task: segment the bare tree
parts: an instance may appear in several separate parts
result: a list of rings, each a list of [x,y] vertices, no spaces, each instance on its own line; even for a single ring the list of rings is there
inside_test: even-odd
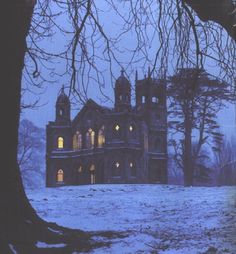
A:
[[[214,159],[214,165],[217,171],[216,178],[217,176],[217,181],[219,185],[236,185],[236,148],[236,144],[233,138],[231,141],[224,139],[222,143],[219,148],[219,150],[214,153],[215,158]]]
[[[29,120],[24,119],[20,122],[19,131],[18,154],[18,162],[21,172],[23,180],[24,186],[31,187],[35,187],[44,186],[44,169],[43,164],[44,166],[45,148],[46,143],[45,140],[45,130],[36,126]]]
[[[233,86],[235,82],[235,42],[234,33],[230,31],[233,23],[226,23],[221,22],[227,14],[235,17],[234,4],[219,15],[210,17],[212,10],[207,8],[208,18],[203,15],[204,8],[198,8],[194,1],[169,0],[163,1],[159,0],[155,6],[152,0],[142,1],[105,1],[122,21],[120,33],[116,36],[108,36],[100,19],[104,13],[102,9],[98,7],[98,1],[86,0],[38,1],[36,6],[35,0],[20,0],[16,1],[5,1],[2,5],[0,10],[1,16],[5,22],[1,22],[2,40],[4,49],[0,60],[3,66],[1,80],[4,85],[1,94],[7,114],[2,114],[2,120],[8,127],[4,133],[3,144],[5,151],[2,161],[0,184],[0,249],[2,253],[11,253],[15,251],[22,253],[39,253],[35,243],[39,240],[49,243],[67,243],[62,249],[67,252],[91,248],[91,244],[87,244],[89,235],[75,230],[71,231],[53,224],[47,223],[40,219],[30,204],[25,194],[17,161],[18,130],[20,113],[21,85],[22,71],[25,66],[24,75],[33,83],[41,78],[40,82],[47,81],[39,68],[56,59],[62,59],[66,61],[65,71],[57,75],[70,74],[70,90],[82,101],[86,100],[88,85],[86,81],[95,79],[101,89],[104,82],[103,71],[99,65],[100,60],[107,61],[111,74],[114,64],[127,66],[141,59],[146,64],[153,63],[153,69],[162,77],[167,77],[168,65],[174,68],[190,66],[196,67],[203,66],[209,58],[218,66],[220,77],[230,80]],[[47,51],[39,42],[50,37],[57,31],[69,38],[62,52]],[[118,57],[121,52],[119,41],[131,31],[135,36],[136,42],[131,50],[130,60],[123,64]],[[59,21],[61,15],[66,15],[69,21],[69,27],[63,27]],[[186,2],[199,13],[200,18],[207,20],[213,20],[213,22],[201,22],[194,11],[188,6]],[[219,1],[213,5],[216,11],[223,7]],[[155,53],[149,53],[149,47],[154,44]],[[55,71],[46,65],[46,70],[55,75]],[[126,12],[122,13],[122,7],[126,7]],[[230,37],[222,30],[226,28]],[[50,249],[51,253],[56,253],[56,249]],[[40,253],[47,253],[49,250],[45,249]],[[205,7],[203,1],[198,1]]]

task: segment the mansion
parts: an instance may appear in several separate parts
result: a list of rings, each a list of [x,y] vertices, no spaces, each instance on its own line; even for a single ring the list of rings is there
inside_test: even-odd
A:
[[[135,106],[131,105],[131,85],[122,70],[120,77],[116,80],[114,91],[115,102],[113,108],[104,107],[89,99],[73,119],[71,119],[70,112],[70,101],[63,88],[61,90],[58,96],[55,107],[56,111],[55,121],[50,121],[47,126],[46,131],[46,186],[51,187],[65,185],[71,185],[113,183],[167,183],[167,119],[166,96],[166,84],[161,80],[152,78],[150,74],[143,79],[139,80],[136,73],[135,86],[134,85],[135,94]]]

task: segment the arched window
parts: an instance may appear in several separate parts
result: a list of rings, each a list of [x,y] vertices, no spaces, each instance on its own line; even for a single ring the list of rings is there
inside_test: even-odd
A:
[[[130,162],[129,165],[130,169],[130,173],[131,177],[136,177],[137,174],[135,164],[132,162]]]
[[[152,102],[154,103],[158,103],[159,100],[158,97],[154,97],[156,96],[152,97]]]
[[[95,133],[91,128],[87,131],[86,136],[86,147],[90,149],[93,148],[94,148],[95,138]]]
[[[62,183],[64,180],[64,173],[62,169],[59,169],[57,172],[57,181],[58,183]]]
[[[129,137],[132,139],[136,139],[137,137],[136,133],[137,135],[137,129],[135,124],[133,123],[129,125]]]
[[[145,103],[146,101],[146,100],[145,96],[142,96],[142,103]]]
[[[95,165],[93,164],[91,165],[89,171],[90,169],[90,182],[91,184],[95,184]]]
[[[75,150],[82,149],[82,136],[78,130],[75,135],[73,137],[73,149]]]
[[[61,148],[59,149],[64,148],[64,141],[63,137],[58,137],[57,144],[58,144],[58,148]]]
[[[115,161],[113,165],[112,176],[116,177],[120,177],[121,175],[121,169],[120,162],[119,161]]]
[[[98,146],[99,148],[103,147],[103,146],[105,142],[105,135],[104,131],[105,127],[103,126],[102,126],[99,131],[98,134]]]

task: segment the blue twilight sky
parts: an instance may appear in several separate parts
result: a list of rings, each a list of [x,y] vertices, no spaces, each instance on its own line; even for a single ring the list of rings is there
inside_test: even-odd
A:
[[[39,106],[34,109],[25,109],[20,118],[26,118],[32,121],[36,125],[44,128],[49,121],[54,121],[55,117],[55,104],[58,93],[62,85],[68,86],[70,78],[67,74],[59,77],[50,77],[49,72],[40,66],[41,74],[49,80],[55,80],[55,83],[43,82],[43,89],[37,89],[33,87],[29,87],[32,92],[26,92],[22,98],[25,103],[34,101],[38,98],[40,98]],[[229,106],[219,113],[219,121],[223,132],[229,137],[236,132],[235,121],[235,105],[227,105]],[[109,15],[102,15],[100,21],[103,25],[104,30],[109,34],[115,36],[121,28],[116,24],[120,24],[120,18],[109,10],[109,9],[101,0],[100,7],[105,12],[109,13]],[[41,44],[45,49],[56,52],[62,49],[68,40],[69,39],[59,33],[56,33],[53,37],[41,42]],[[126,49],[133,46],[135,43],[135,37],[131,34],[127,34],[124,40],[120,42],[120,47],[122,48],[123,52],[119,54],[119,60],[122,62],[128,62],[130,55]],[[110,73],[108,67],[104,62],[100,62],[99,64],[104,70],[105,83],[104,84],[103,92],[114,100],[113,92],[114,78],[111,82]],[[123,66],[125,69],[127,74],[130,74],[129,78],[133,87],[135,77],[134,72],[134,68],[139,71],[139,78],[142,78],[147,71],[147,68],[142,69],[143,63],[139,62],[138,64],[133,65],[131,70],[130,66],[124,63]],[[99,103],[100,103],[102,97],[97,84],[92,79],[89,83],[88,97],[92,98]],[[58,59],[51,63],[58,73],[63,73],[65,70],[65,62]],[[120,66],[114,63],[112,69],[115,77],[120,76]],[[68,21],[65,16],[61,16],[57,21],[62,25],[66,25]],[[81,105],[77,105],[77,110],[72,110],[71,116],[74,117]],[[150,55],[156,50],[155,44],[153,47],[150,47]],[[112,106],[113,103],[110,101],[105,103],[105,105]],[[214,69],[209,68],[209,71],[214,74]],[[154,32],[150,30],[150,34]],[[207,66],[211,66],[210,62]]]

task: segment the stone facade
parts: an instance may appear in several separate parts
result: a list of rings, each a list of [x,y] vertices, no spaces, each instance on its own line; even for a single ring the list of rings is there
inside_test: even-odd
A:
[[[121,76],[116,80],[115,87],[115,103],[114,108],[108,108],[99,105],[90,98],[73,120],[70,117],[70,102],[68,97],[62,88],[56,102],[56,118],[54,122],[50,122],[47,126],[46,175],[46,186],[73,185],[103,183],[167,183],[167,120],[166,97],[166,85],[160,80],[154,79],[149,76],[141,80],[136,79],[135,83],[136,105],[131,106],[131,85],[124,75],[122,70]]]

